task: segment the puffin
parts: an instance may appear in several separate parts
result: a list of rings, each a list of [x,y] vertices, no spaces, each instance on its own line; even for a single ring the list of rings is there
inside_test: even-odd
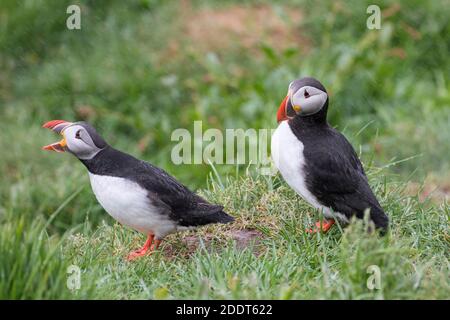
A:
[[[109,215],[122,224],[147,235],[147,239],[144,245],[138,250],[132,252],[126,257],[129,261],[157,250],[163,238],[167,235],[178,231],[185,230],[213,223],[230,223],[235,219],[223,211],[223,206],[212,204],[190,190],[162,169],[111,147],[97,132],[91,125],[85,122],[70,122],[62,120],[53,120],[45,123],[43,127],[51,130],[63,136],[61,141],[41,147],[46,150],[71,153],[82,162],[88,171],[91,186],[97,200]]]
[[[328,232],[337,220],[345,226],[353,216],[362,219],[367,211],[376,229],[380,230],[381,235],[385,233],[390,221],[370,187],[363,166],[350,142],[327,122],[327,113],[329,101],[329,96],[324,86],[317,80],[311,77],[306,77],[292,81],[289,85],[287,94],[281,103],[277,112],[278,127],[273,133],[271,143],[271,155],[275,166],[290,187],[313,207],[322,212],[324,220],[317,222],[314,227],[306,229],[308,233]]]

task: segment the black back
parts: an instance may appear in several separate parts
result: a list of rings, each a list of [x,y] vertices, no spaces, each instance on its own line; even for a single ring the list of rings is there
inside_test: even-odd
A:
[[[328,99],[324,106],[318,113],[308,116],[296,116],[288,122],[295,136],[303,143],[304,148],[306,183],[308,189],[319,201],[323,205],[331,208],[335,211],[343,214],[349,218],[354,215],[362,219],[366,209],[370,209],[370,217],[378,228],[386,229],[388,225],[388,218],[381,207],[370,187],[362,165],[354,149],[345,137],[327,123],[326,119],[328,104]]]

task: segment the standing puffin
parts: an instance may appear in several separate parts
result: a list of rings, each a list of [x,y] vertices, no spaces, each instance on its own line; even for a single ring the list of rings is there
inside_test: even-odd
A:
[[[320,231],[327,232],[333,225],[336,219],[344,223],[348,223],[351,217],[363,218],[365,211],[369,210],[369,217],[377,228],[385,232],[389,224],[389,220],[370,187],[362,165],[354,149],[345,137],[327,123],[328,95],[323,85],[317,79],[306,77],[292,82],[289,86],[287,95],[282,102],[277,113],[277,120],[279,125],[272,137],[271,147],[273,162],[287,183],[303,198],[314,207],[322,211],[327,221],[317,222],[315,228],[307,231],[312,233]]]
[[[226,223],[233,222],[234,218],[225,213],[222,206],[210,204],[204,199],[194,193],[160,168],[115,149],[108,145],[92,126],[84,122],[77,122],[73,123],[61,120],[54,120],[46,123],[42,126],[64,136],[61,141],[43,147],[43,149],[61,152],[68,151],[77,157],[87,168],[92,189],[98,201],[107,212],[115,219],[121,223],[147,235],[147,240],[142,248],[129,254],[128,261],[157,249],[164,237],[170,233],[212,223]]]

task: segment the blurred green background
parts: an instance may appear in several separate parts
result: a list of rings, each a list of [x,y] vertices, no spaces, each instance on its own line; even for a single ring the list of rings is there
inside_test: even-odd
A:
[[[203,130],[209,128],[276,128],[275,114],[291,80],[308,75],[321,79],[330,93],[329,122],[345,133],[366,163],[379,166],[402,161],[389,169],[406,181],[430,179],[431,188],[447,194],[450,188],[450,145],[449,42],[448,1],[431,1],[378,2],[382,12],[381,30],[369,30],[366,26],[368,1],[286,1],[275,5],[265,1],[81,1],[81,30],[68,30],[66,8],[72,1],[1,1],[0,72],[1,174],[7,186],[23,180],[24,175],[38,178],[44,169],[49,176],[56,167],[83,174],[84,168],[69,156],[58,156],[40,151],[41,144],[53,142],[55,136],[39,127],[49,119],[84,120],[91,122],[112,145],[162,167],[193,188],[204,187],[211,168],[207,165],[174,165],[170,159],[171,150],[177,144],[170,139],[174,129],[183,127],[193,132],[193,121],[203,120]],[[235,172],[234,165],[218,165],[219,174]]]
[[[420,1],[163,1],[164,0],[88,1],[43,0],[2,0],[0,3],[0,297],[65,297],[66,264],[71,262],[72,251],[60,243],[77,245],[69,235],[80,231],[86,237],[108,238],[102,246],[86,246],[86,265],[99,274],[107,269],[101,260],[96,270],[91,261],[97,261],[97,247],[101,247],[109,255],[109,246],[117,237],[129,247],[133,234],[114,226],[114,236],[95,228],[104,219],[112,221],[96,202],[88,185],[86,169],[71,156],[52,154],[39,149],[58,138],[40,125],[51,119],[84,120],[91,122],[112,146],[156,164],[174,175],[190,188],[204,188],[211,169],[208,165],[174,165],[169,159],[176,142],[171,142],[171,133],[178,128],[193,130],[193,121],[203,120],[203,128],[276,128],[276,112],[291,80],[309,75],[322,81],[330,95],[329,122],[347,135],[367,167],[387,167],[376,176],[377,181],[384,180],[380,175],[395,175],[394,180],[403,182],[413,194],[439,196],[438,204],[447,211],[435,211],[432,233],[425,228],[431,220],[412,216],[411,235],[422,229],[413,243],[422,243],[423,262],[431,259],[426,255],[448,252],[448,247],[439,243],[431,250],[424,238],[448,237],[440,228],[446,228],[440,219],[448,212],[448,205],[440,200],[450,194],[450,4],[448,0]],[[365,12],[370,3],[380,5],[382,12],[381,30],[370,30],[365,26],[369,15]],[[67,30],[67,5],[78,4],[81,8],[81,30]],[[408,207],[395,201],[385,202],[399,225],[410,216],[393,206]],[[219,175],[235,174],[234,165],[216,165]],[[233,209],[233,213],[245,222],[245,210]],[[226,194],[236,194],[232,183]],[[413,215],[426,210],[413,209]],[[390,260],[394,271],[398,263]]]
[[[366,160],[374,160],[377,165],[412,157],[416,157],[393,167],[393,171],[409,179],[411,172],[417,180],[433,173],[441,186],[449,176],[450,130],[449,58],[449,1],[376,1],[382,10],[382,30],[368,30],[366,7],[374,1],[281,1],[274,5],[269,1],[168,1],[149,0],[127,1],[16,1],[2,1],[0,9],[0,113],[2,155],[1,175],[15,181],[18,167],[27,166],[32,173],[36,161],[68,161],[67,157],[53,158],[39,150],[40,144],[30,144],[26,150],[16,145],[25,143],[19,139],[29,135],[51,137],[48,133],[35,130],[48,119],[86,120],[92,123],[112,145],[162,166],[192,187],[204,186],[208,165],[172,165],[169,152],[176,143],[169,139],[175,128],[193,129],[193,120],[203,120],[203,128],[276,128],[275,113],[290,81],[308,74],[322,80],[331,95],[329,122],[345,133]],[[81,6],[81,30],[68,30],[65,25],[67,5],[75,3]],[[219,172],[234,172],[233,166],[219,166]]]

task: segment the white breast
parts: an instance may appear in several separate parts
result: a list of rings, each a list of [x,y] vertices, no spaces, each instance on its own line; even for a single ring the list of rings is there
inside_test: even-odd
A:
[[[146,234],[150,233],[154,233],[157,238],[161,238],[170,233],[176,230],[176,224],[160,212],[160,209],[152,205],[146,190],[134,182],[123,178],[100,175],[89,173],[92,189],[98,201],[107,212],[115,219],[123,224]]]
[[[287,121],[282,121],[273,134],[271,142],[271,156],[276,167],[280,172],[287,184],[292,188],[303,198],[314,207],[322,211],[325,217],[333,217],[332,211],[331,209],[320,204],[316,197],[307,189],[306,185],[304,168],[305,158],[303,153],[304,147],[303,143],[298,139],[292,131]],[[340,216],[340,213],[334,213],[334,215]]]

